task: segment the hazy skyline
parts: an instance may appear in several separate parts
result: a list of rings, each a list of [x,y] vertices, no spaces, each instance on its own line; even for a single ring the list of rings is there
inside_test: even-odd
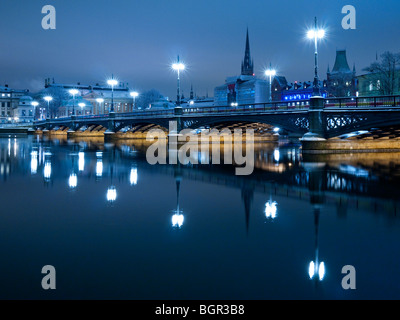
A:
[[[333,67],[336,49],[346,49],[350,68],[356,63],[357,75],[374,60],[376,55],[387,51],[400,52],[396,31],[400,29],[400,2],[395,0],[387,0],[383,2],[359,0],[345,1],[340,0],[332,1],[317,0],[312,2],[303,0],[271,1],[204,0],[200,1],[184,0],[156,1],[96,0],[45,0],[3,0],[0,5],[0,16],[1,44],[0,85],[8,84],[11,88],[37,90],[43,89],[45,78],[54,78],[57,83],[73,83],[92,84],[104,82],[113,73],[120,81],[129,83],[131,88],[142,91],[154,88],[173,99],[176,93],[176,75],[169,67],[178,54],[187,65],[187,69],[182,75],[182,91],[187,97],[192,83],[196,94],[213,96],[214,87],[224,83],[226,77],[240,74],[240,66],[244,55],[246,28],[249,29],[250,45],[256,76],[263,77],[263,71],[271,62],[279,74],[287,77],[288,82],[313,80],[313,44],[305,38],[306,29],[311,26],[316,15],[320,24],[327,28],[327,38],[320,44],[319,51],[320,78],[325,79],[328,64]],[[343,5],[354,5],[357,11],[357,30],[344,30],[341,26]],[[42,6],[49,4],[57,9],[57,30],[42,30]]]

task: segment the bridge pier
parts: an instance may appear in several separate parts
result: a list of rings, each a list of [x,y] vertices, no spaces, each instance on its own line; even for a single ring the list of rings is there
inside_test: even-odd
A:
[[[45,125],[43,131],[42,129],[42,134],[47,136],[50,135],[50,126],[49,121],[51,121],[47,118],[45,121]]]
[[[109,119],[107,127],[107,129],[104,133],[104,140],[105,142],[112,141],[116,139],[115,126],[115,112],[110,112],[109,115]]]
[[[309,131],[300,139],[302,146],[302,150],[306,152],[310,150],[314,150],[316,147],[316,145],[324,144],[326,141],[325,137],[326,125],[323,115],[324,103],[324,98],[319,96],[315,96],[310,98],[310,105],[308,113],[309,125]]]
[[[179,133],[183,128],[182,126],[182,122],[181,117],[183,114],[183,108],[180,106],[178,106],[174,108],[175,119],[176,125],[172,125],[172,128],[170,122],[170,129],[172,129],[173,130],[169,131],[168,136],[173,143],[178,141],[178,137],[181,136]]]
[[[325,125],[323,117],[324,102],[324,98],[319,96],[310,98],[310,105],[308,113],[309,123],[309,132],[304,135],[301,140],[304,141],[316,141],[327,140],[324,138],[325,132]]]
[[[76,117],[75,115],[71,115],[71,125],[69,126],[69,130],[67,132],[67,138],[68,138],[72,137],[75,132],[75,121]]]

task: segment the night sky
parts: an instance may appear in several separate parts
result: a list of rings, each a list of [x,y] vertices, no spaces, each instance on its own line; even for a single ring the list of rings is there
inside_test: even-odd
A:
[[[320,46],[320,58],[321,78],[325,78],[328,64],[333,67],[336,49],[346,49],[350,67],[356,62],[357,74],[380,54],[386,51],[399,52],[400,0],[374,0],[331,1],[321,0],[289,0],[283,1],[261,0],[143,0],[139,1],[115,0],[1,0],[0,5],[1,48],[0,53],[0,85],[8,84],[14,88],[36,91],[43,88],[45,77],[55,78],[56,82],[91,84],[105,81],[112,73],[121,81],[129,83],[130,87],[141,91],[155,88],[168,97],[174,97],[176,90],[176,76],[169,66],[178,53],[188,66],[182,77],[183,94],[188,95],[192,83],[197,94],[213,96],[214,87],[224,83],[226,77],[240,74],[240,66],[244,55],[246,28],[249,27],[251,54],[254,61],[256,75],[262,77],[264,68],[271,62],[280,75],[284,75],[289,82],[313,80],[313,47],[311,42],[305,38],[306,29],[312,25],[314,16],[327,28],[328,36]],[[341,26],[343,5],[354,5],[357,11],[357,30],[344,30]],[[56,30],[43,30],[41,26],[43,5],[54,5],[57,13]]]

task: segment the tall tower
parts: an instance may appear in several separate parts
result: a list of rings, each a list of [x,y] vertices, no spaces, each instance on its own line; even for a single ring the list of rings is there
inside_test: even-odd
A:
[[[249,39],[248,28],[247,30],[246,39],[246,43],[245,54],[244,59],[241,66],[241,75],[251,75],[251,77],[254,73],[253,66],[253,61],[251,60],[250,51]]]
[[[347,59],[346,50],[336,50],[336,57],[334,66],[332,70],[327,72],[327,88],[330,96],[337,97],[348,97],[356,95],[356,75],[355,64],[352,72],[350,68]]]

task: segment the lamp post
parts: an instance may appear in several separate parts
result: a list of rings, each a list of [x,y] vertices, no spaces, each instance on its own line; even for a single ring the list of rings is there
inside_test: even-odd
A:
[[[320,87],[319,89],[318,68],[318,39],[322,39],[325,35],[325,31],[322,29],[318,29],[317,24],[317,19],[315,16],[315,20],[314,29],[309,30],[307,33],[307,37],[310,39],[314,40],[315,52],[314,57],[315,55],[315,60],[314,64],[315,72],[313,86],[313,96],[321,96]]]
[[[85,103],[82,102],[77,105],[81,108],[81,113],[83,116],[83,108],[85,107]]]
[[[34,107],[33,112],[33,120],[35,119],[36,111],[36,107],[40,104],[36,101],[34,101],[30,104]]]
[[[46,96],[43,98],[46,102],[47,100],[48,105],[47,110],[47,119],[50,119],[50,109],[49,111],[50,102],[54,99],[50,96]]]
[[[177,61],[177,62],[172,64],[172,70],[173,68],[176,72],[177,70],[177,107],[180,107],[181,103],[180,86],[180,71],[182,71],[185,69],[185,65],[179,61],[179,56],[178,54]]]
[[[133,113],[133,109],[136,109],[135,101],[139,94],[138,92],[134,91],[132,92],[130,92],[131,97],[133,98],[133,103],[131,112],[132,111]]]
[[[273,78],[276,74],[276,70],[272,69],[271,65],[270,63],[270,68],[265,71],[265,75],[269,77],[269,102],[272,102],[272,76]]]
[[[99,105],[101,108],[101,104],[105,101],[104,100],[103,98],[97,98],[96,101]],[[104,108],[103,111],[102,113],[104,113]],[[98,114],[100,113],[98,112],[97,112]]]
[[[110,113],[113,112],[114,112],[114,85],[115,87],[118,83],[118,81],[113,78],[113,75],[111,80],[110,78],[107,82],[108,85],[111,86],[112,90],[112,97]]]
[[[70,92],[69,93],[73,96],[73,108],[72,115],[75,115],[75,96],[80,92],[76,89],[72,89],[68,91]],[[69,114],[69,109],[68,112]]]

